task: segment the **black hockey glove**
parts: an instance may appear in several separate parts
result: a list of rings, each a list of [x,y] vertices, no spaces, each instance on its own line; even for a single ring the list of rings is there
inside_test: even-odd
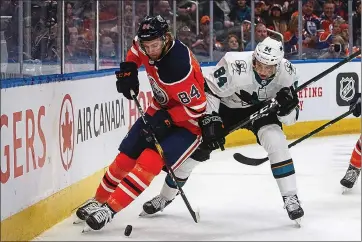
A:
[[[350,109],[348,110],[351,110],[354,105],[356,105],[355,109],[354,109],[352,114],[356,117],[362,116],[361,115],[361,93],[357,93],[351,101],[350,104]]]
[[[131,88],[134,92],[136,96],[137,96],[139,92],[139,88],[138,71],[137,64],[133,62],[123,62],[121,63],[120,64],[120,70],[115,72],[115,74],[117,78],[116,84],[117,90],[118,92],[123,94],[127,99],[132,100],[132,97],[130,92]]]
[[[284,116],[289,114],[298,106],[299,102],[298,96],[293,87],[285,87],[278,91],[275,98],[276,99],[279,105],[279,107],[277,111],[277,115],[280,116]]]
[[[167,110],[161,109],[156,112],[153,116],[147,115],[145,117],[148,123],[150,124],[151,128],[147,127],[143,129],[141,134],[145,137],[146,141],[151,143],[153,142],[152,135],[152,131],[155,135],[159,142],[160,141],[167,136],[173,124],[173,122],[170,115]]]
[[[199,119],[199,125],[201,129],[202,133],[203,141],[203,145],[206,145],[209,149],[214,150],[221,148],[221,150],[224,150],[225,138],[225,131],[223,123],[221,117],[215,112],[211,113],[213,114],[208,114],[204,116]]]

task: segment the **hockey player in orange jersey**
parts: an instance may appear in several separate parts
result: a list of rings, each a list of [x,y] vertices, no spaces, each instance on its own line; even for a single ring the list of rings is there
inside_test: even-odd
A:
[[[204,129],[202,121],[213,115],[203,115],[206,108],[206,96],[204,90],[204,80],[199,64],[188,47],[178,40],[173,38],[169,30],[169,26],[162,16],[158,15],[154,17],[146,16],[141,22],[132,46],[128,52],[126,60],[120,64],[120,70],[115,72],[117,79],[117,91],[123,94],[127,99],[132,100],[131,89],[137,96],[139,91],[138,68],[144,65],[153,93],[153,99],[146,112],[147,123],[151,124],[151,129],[145,124],[141,118],[137,120],[119,146],[119,153],[109,167],[100,183],[95,195],[77,210],[76,214],[79,220],[84,220],[89,227],[94,230],[99,230],[112,220],[115,214],[125,208],[137,198],[150,184],[155,176],[159,174],[165,162],[173,169],[178,180],[177,171],[184,166],[184,162],[199,146]],[[165,159],[164,161],[156,150],[151,134],[153,131],[162,147]]]
[[[348,168],[345,175],[340,182],[341,184],[344,188],[344,190],[347,190],[352,188],[356,182],[360,174],[361,168],[361,143],[362,135],[361,135],[356,144],[352,153]],[[355,98],[351,101],[350,108],[352,108],[352,106],[356,105],[355,110],[354,108],[353,114],[354,116],[359,117],[361,116],[361,93],[360,93],[355,96]]]

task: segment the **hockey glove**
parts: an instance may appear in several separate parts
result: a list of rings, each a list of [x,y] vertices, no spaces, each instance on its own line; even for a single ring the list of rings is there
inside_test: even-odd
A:
[[[145,137],[146,141],[152,143],[153,141],[152,136],[152,132],[153,132],[158,140],[159,141],[166,137],[171,129],[173,122],[170,115],[167,110],[161,109],[156,112],[153,116],[147,115],[145,117],[148,123],[150,124],[151,128],[147,127],[143,129],[141,134]]]
[[[214,150],[220,148],[224,151],[225,137],[225,132],[223,123],[221,117],[215,112],[211,113],[213,114],[208,114],[204,116],[199,119],[199,125],[201,129],[202,133],[203,141],[203,145],[206,145],[209,149]]]
[[[356,105],[355,109],[354,109],[352,114],[356,117],[362,116],[361,115],[361,93],[357,93],[351,101],[350,104],[350,109],[348,110],[351,110],[354,105]]]
[[[121,63],[120,64],[120,70],[115,72],[115,74],[117,78],[116,84],[117,90],[118,92],[123,94],[127,99],[132,100],[132,96],[131,95],[130,90],[133,90],[136,95],[137,96],[139,92],[139,88],[138,71],[137,64],[133,62],[123,62]]]
[[[293,87],[284,87],[278,92],[277,93],[275,98],[277,101],[279,105],[279,107],[277,111],[277,115],[280,116],[285,116],[289,114],[298,106],[299,102],[298,96]]]

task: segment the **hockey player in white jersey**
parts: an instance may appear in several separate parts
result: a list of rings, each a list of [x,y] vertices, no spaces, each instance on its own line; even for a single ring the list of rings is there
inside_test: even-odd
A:
[[[274,39],[268,37],[258,44],[254,52],[228,52],[217,64],[211,73],[205,76],[206,84],[205,90],[207,95],[207,111],[210,123],[200,123],[200,125],[205,126],[203,134],[203,143],[175,173],[181,183],[185,183],[193,168],[200,162],[208,160],[212,150],[222,147],[225,141],[225,130],[243,120],[259,110],[264,106],[266,101],[275,98],[279,105],[277,109],[253,121],[246,127],[241,127],[251,130],[256,136],[259,144],[267,151],[273,175],[277,183],[290,219],[299,222],[304,213],[297,195],[296,176],[292,158],[290,154],[286,137],[282,129],[282,124],[291,125],[295,123],[299,115],[298,97],[294,90],[298,83],[297,69],[287,60],[283,58],[284,54],[282,43]],[[143,211],[140,216],[151,214],[161,211],[174,199],[178,191],[172,180],[167,176],[160,194],[144,204]]]

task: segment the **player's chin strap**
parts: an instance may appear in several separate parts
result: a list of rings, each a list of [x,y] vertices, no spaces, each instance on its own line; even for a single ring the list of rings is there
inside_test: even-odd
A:
[[[268,101],[267,101],[265,106],[258,111],[254,113],[247,118],[232,126],[226,131],[229,133],[241,128],[258,118],[276,108],[278,105],[277,101],[274,98]],[[303,84],[295,89],[295,93],[302,90],[311,84],[319,80],[338,68],[343,65],[349,62],[353,59],[361,54],[361,50],[359,50],[354,53],[324,71]],[[238,159],[234,157],[238,161],[243,164],[252,165],[252,164],[259,165],[266,161],[265,158],[261,159],[255,159],[259,161],[249,161],[251,160],[246,161],[241,154],[237,154]],[[307,137],[306,138],[310,137],[311,135]],[[339,120],[335,121],[336,122]],[[325,126],[326,127],[329,125]],[[321,130],[317,131],[318,132]]]
[[[200,220],[199,212],[195,212],[192,208],[186,196],[183,191],[183,190],[176,179],[176,177],[172,169],[168,164],[164,155],[164,154],[163,150],[154,133],[151,126],[147,121],[145,117],[145,114],[133,90],[130,90],[131,95],[137,107],[142,119],[145,124],[149,126],[149,130],[150,130],[153,141],[157,150],[157,151],[163,160],[166,167],[170,176],[173,180],[173,181],[176,185],[182,198],[192,217],[197,224]]]
[[[333,124],[337,122],[346,117],[352,113],[356,106],[356,105],[352,107],[352,109],[346,112],[334,119],[314,130],[302,137],[297,140],[296,140],[288,145],[288,149],[294,146],[308,138],[318,133]],[[257,166],[262,164],[267,161],[268,161],[268,157],[262,158],[250,158],[243,155],[239,153],[234,153],[233,158],[237,161],[243,164],[249,165],[252,166]]]

